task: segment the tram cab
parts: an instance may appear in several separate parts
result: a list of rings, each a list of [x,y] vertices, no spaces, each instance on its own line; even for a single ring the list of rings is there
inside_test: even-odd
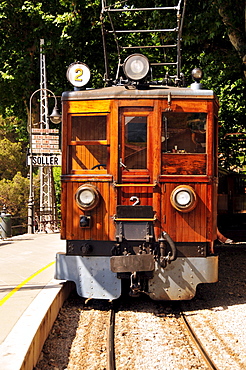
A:
[[[201,88],[200,80],[202,76],[201,70],[193,69],[194,82],[190,87],[183,87],[180,69],[180,22],[173,30],[178,38],[178,62],[171,63],[177,67],[174,83],[168,84],[169,77],[153,81],[151,68],[155,66],[143,53],[134,53],[118,64],[116,80],[111,81],[106,64],[106,86],[98,89],[87,89],[85,85],[89,75],[89,68],[82,62],[73,63],[69,68],[67,74],[69,80],[75,87],[75,91],[64,92],[62,96],[63,115],[62,134],[62,214],[61,237],[67,241],[66,253],[57,255],[56,278],[75,281],[78,294],[87,298],[117,299],[122,293],[121,281],[127,281],[132,295],[144,293],[154,300],[180,300],[193,298],[198,284],[215,282],[218,278],[218,257],[213,254],[213,246],[217,236],[217,193],[218,171],[217,163],[218,135],[218,101],[213,91]],[[103,7],[102,14],[111,11],[146,11],[146,9]],[[180,20],[180,0],[179,6],[174,8]],[[105,37],[112,31],[106,32],[102,31]]]

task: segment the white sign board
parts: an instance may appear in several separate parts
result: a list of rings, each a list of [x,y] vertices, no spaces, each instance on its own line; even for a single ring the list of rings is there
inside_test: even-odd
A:
[[[32,153],[36,153],[37,154],[41,153],[46,153],[50,154],[57,153],[58,150],[59,152],[59,136],[57,135],[50,135],[46,133],[42,135],[38,135],[36,131],[35,133],[37,134],[32,134],[31,138],[32,146]],[[47,129],[42,129],[42,131],[47,131]],[[37,130],[39,129],[34,129],[31,131]],[[49,132],[51,131],[50,129]]]
[[[32,155],[32,164],[34,166],[61,166],[61,155],[57,155],[53,154],[54,155]],[[29,155],[28,157],[28,165],[30,165],[31,163],[31,158]]]
[[[37,148],[33,149],[32,153],[35,153],[35,155],[38,154],[51,154],[49,155],[56,154],[61,154],[61,150],[59,149],[43,148],[44,147],[40,148]]]
[[[31,132],[34,134],[55,134],[53,133],[57,134],[59,133],[59,129],[44,129],[36,128],[32,128]]]

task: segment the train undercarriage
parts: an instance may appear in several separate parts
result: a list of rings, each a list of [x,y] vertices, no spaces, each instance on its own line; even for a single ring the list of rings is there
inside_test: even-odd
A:
[[[137,296],[141,293],[146,293],[152,300],[189,300],[195,296],[197,284],[217,282],[218,277],[218,257],[209,254],[207,243],[174,243],[168,234],[163,231],[160,238],[156,241],[154,235],[154,214],[151,206],[118,206],[115,218],[116,228],[116,241],[75,240],[67,241],[67,254],[57,253],[56,274],[55,278],[75,281],[78,294],[86,298],[107,299],[111,300],[116,299],[122,294],[122,287],[121,280],[128,281],[130,296]]]

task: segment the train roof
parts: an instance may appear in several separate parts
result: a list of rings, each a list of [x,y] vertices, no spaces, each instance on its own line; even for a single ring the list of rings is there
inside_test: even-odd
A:
[[[106,87],[97,89],[87,89],[76,91],[69,91],[63,92],[62,97],[62,101],[77,100],[119,99],[158,99],[165,98],[171,94],[172,98],[176,98],[207,99],[217,99],[216,95],[212,90],[200,89],[194,89],[181,87],[159,86],[150,86],[142,88],[137,88],[133,86],[114,86],[110,87]]]

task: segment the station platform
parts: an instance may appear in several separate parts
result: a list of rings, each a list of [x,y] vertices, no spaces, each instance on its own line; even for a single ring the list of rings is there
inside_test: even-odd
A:
[[[65,282],[54,279],[56,252],[65,252],[65,241],[61,240],[59,233],[39,233],[35,234],[26,234],[3,240],[0,239],[0,361],[2,370],[15,370],[31,368],[32,365],[22,366],[24,352],[28,350],[31,339],[36,326],[38,327],[42,321],[44,314],[63,288]]]

